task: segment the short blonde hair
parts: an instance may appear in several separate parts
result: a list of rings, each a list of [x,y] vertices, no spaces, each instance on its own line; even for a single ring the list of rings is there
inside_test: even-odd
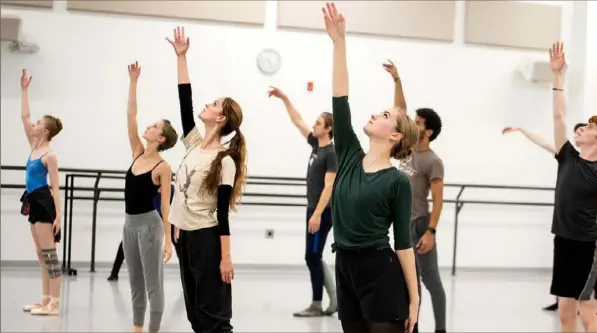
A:
[[[412,148],[418,141],[420,136],[419,133],[419,129],[415,122],[409,116],[404,113],[400,113],[397,122],[396,131],[402,134],[402,138],[393,148],[391,154],[396,159],[400,160],[404,159],[408,157],[412,154]]]

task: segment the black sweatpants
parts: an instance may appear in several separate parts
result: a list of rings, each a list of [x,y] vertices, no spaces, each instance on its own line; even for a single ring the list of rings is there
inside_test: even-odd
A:
[[[194,332],[214,332],[223,333],[232,332],[233,327],[230,322],[232,315],[232,304],[231,285],[222,281],[220,270],[221,256],[221,242],[217,227],[208,228],[190,231],[181,230],[176,248],[179,262],[183,291],[187,316]]]

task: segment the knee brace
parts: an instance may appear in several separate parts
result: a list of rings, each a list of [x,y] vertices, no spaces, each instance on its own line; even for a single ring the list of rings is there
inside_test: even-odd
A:
[[[55,248],[51,249],[46,249],[42,250],[42,256],[43,256],[47,271],[50,279],[58,278],[62,275],[61,268],[58,259],[57,253]]]

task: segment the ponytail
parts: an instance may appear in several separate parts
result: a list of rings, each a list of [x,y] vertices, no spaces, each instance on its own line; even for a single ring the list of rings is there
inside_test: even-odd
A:
[[[222,161],[226,156],[230,156],[234,161],[236,169],[230,202],[230,210],[236,211],[235,207],[241,196],[247,179],[247,169],[246,165],[247,155],[246,143],[244,135],[241,133],[240,129],[236,129],[235,134],[229,143],[229,147],[225,150],[218,152],[203,182],[200,193],[206,193],[210,195],[216,195],[218,187],[220,186],[221,180]]]

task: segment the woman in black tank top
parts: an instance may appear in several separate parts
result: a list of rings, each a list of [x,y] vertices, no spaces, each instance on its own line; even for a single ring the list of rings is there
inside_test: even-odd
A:
[[[126,174],[125,183],[125,210],[127,214],[140,214],[148,212],[154,209],[153,199],[155,195],[160,187],[159,185],[154,184],[152,174],[155,169],[163,162],[163,160],[159,161],[150,171],[135,175],[132,170],[136,161],[141,155],[132,163],[132,164]]]
[[[163,276],[163,263],[168,261],[171,255],[170,224],[167,217],[169,212],[172,174],[170,165],[161,158],[160,152],[175,146],[178,136],[168,120],[163,119],[147,127],[143,135],[147,145],[144,145],[138,135],[136,89],[141,69],[137,63],[128,66],[130,80],[127,119],[128,134],[133,162],[125,176],[125,223],[123,233],[123,250],[128,269],[132,298],[134,332],[143,332],[146,307],[146,299],[149,294],[150,314],[148,332],[159,332],[164,305]],[[153,199],[159,189],[162,195],[161,210],[164,214],[163,220],[154,208]]]

